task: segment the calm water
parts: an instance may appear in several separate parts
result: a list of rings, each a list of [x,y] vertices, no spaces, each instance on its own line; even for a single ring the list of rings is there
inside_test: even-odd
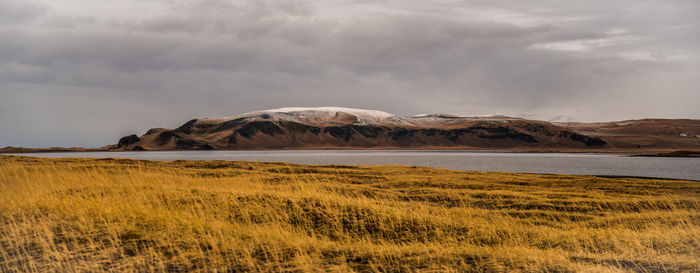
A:
[[[677,158],[635,157],[601,154],[535,153],[525,153],[470,151],[380,151],[296,150],[294,151],[195,151],[107,152],[63,153],[40,153],[23,155],[46,157],[112,157],[153,160],[236,160],[274,162],[285,162],[305,164],[394,164],[439,167],[457,170],[538,173],[576,174],[631,176],[690,179],[700,181],[700,158]]]

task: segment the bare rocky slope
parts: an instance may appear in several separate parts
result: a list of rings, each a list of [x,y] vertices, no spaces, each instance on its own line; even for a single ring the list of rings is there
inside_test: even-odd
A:
[[[118,143],[107,147],[112,150],[196,150],[241,149],[362,148],[389,149],[393,148],[480,149],[512,149],[519,148],[542,149],[597,149],[609,147],[609,143],[602,137],[583,134],[564,124],[559,125],[541,121],[499,116],[485,117],[473,117],[439,114],[404,117],[378,111],[331,107],[314,108],[285,108],[247,113],[231,117],[194,119],[175,129],[153,128],[142,136],[132,135],[121,138]]]

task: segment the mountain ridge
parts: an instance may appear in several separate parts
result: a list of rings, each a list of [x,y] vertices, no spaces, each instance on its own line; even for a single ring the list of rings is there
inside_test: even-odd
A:
[[[298,148],[423,148],[427,147],[448,148],[515,148],[519,147],[544,148],[600,148],[606,146],[607,142],[600,138],[587,136],[548,122],[501,116],[474,117],[446,114],[431,114],[406,117],[391,114],[382,111],[336,107],[302,108],[297,107],[257,111],[226,117],[192,119],[176,129],[153,128],[142,136],[131,135],[123,138],[116,144],[108,148],[115,150],[204,150],[227,149],[275,149]]]
[[[646,119],[605,122],[551,122],[498,115],[486,116],[473,116],[449,114],[426,114],[410,116],[400,116],[381,111],[338,107],[289,107],[249,112],[233,116],[201,118],[193,119],[174,129],[162,128],[152,128],[142,135],[131,135],[120,138],[117,143],[98,148],[35,148],[7,147],[0,149],[0,153],[65,152],[96,151],[237,150],[286,149],[381,149],[498,150],[544,152],[602,152],[653,155],[668,154],[674,152],[700,151],[700,119]]]

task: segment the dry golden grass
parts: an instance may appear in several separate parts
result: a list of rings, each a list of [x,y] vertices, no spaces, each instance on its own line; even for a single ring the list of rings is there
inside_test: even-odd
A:
[[[117,159],[52,159],[0,156],[0,272],[72,272],[105,271],[174,272],[186,271],[227,272],[269,271],[275,272],[700,272],[700,182],[655,180],[576,176],[465,172],[426,168],[391,166],[309,166],[269,163],[210,161],[155,162]]]

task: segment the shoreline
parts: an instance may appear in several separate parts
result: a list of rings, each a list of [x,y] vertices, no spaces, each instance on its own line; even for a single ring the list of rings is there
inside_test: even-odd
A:
[[[0,159],[8,157],[47,159],[70,158],[79,159],[115,160],[154,162],[196,162],[201,163],[236,162],[253,163],[257,162],[274,163],[313,167],[326,166],[339,166],[352,167],[363,166],[368,167],[397,166],[444,169],[455,171],[477,172],[484,173],[508,173],[514,175],[553,175],[576,176],[588,176],[600,178],[621,178],[676,180],[700,182],[700,176],[677,176],[651,172],[618,172],[611,169],[600,169],[596,172],[582,172],[562,169],[555,166],[546,170],[540,170],[536,168],[481,168],[477,167],[465,168],[448,164],[424,164],[411,161],[369,161],[365,162],[343,161],[313,161],[295,160],[288,156],[272,154],[272,158],[265,159],[265,154],[257,158],[252,154],[253,158],[245,157],[226,157],[202,154],[191,157],[183,156],[175,157],[164,154],[156,154],[152,156],[140,156],[134,151],[124,151],[128,153],[115,152],[114,156],[108,153],[94,155],[77,153],[48,153],[0,154]],[[490,158],[497,154],[503,154],[507,157],[512,156],[507,154],[526,153],[500,150],[476,150],[462,151],[452,150],[448,151],[430,150],[371,150],[367,156],[374,152],[394,152],[397,156],[412,157],[408,155],[399,155],[403,152],[415,154],[411,156],[422,156],[414,153],[425,153],[430,158],[429,152],[442,153],[448,152],[463,153],[474,153],[478,155],[468,156],[466,158],[478,158],[480,153],[494,153],[490,155],[483,155]],[[579,155],[584,157],[591,156],[608,156],[624,158],[645,157],[649,156],[636,156],[594,153],[569,153],[566,157]],[[350,150],[334,150],[341,152],[350,152],[349,158],[364,151]],[[556,157],[560,154],[568,154],[562,152],[544,156],[548,157]],[[167,151],[152,151],[155,152],[179,152],[171,150]],[[308,152],[321,151],[319,150],[303,150]],[[65,155],[51,155],[53,154],[67,154]],[[514,166],[519,166],[516,161]],[[217,152],[215,151],[203,151],[207,152]],[[314,155],[310,153],[305,155]],[[227,152],[223,150],[219,152]]]
[[[281,148],[282,149],[271,148],[231,149],[198,150],[184,149],[140,150],[118,150],[103,148],[81,148],[77,147],[65,148],[61,147],[41,148],[7,147],[0,149],[0,154],[21,154],[44,153],[77,153],[100,152],[154,152],[177,151],[181,152],[192,151],[321,151],[325,150],[332,151],[432,151],[477,152],[521,153],[549,153],[596,154],[610,154],[637,157],[671,157],[700,158],[700,151],[677,149],[645,149],[641,150],[625,149],[537,149],[524,148],[504,149],[496,149],[472,147],[412,147],[408,148],[398,147],[307,147]]]
[[[563,173],[525,172],[501,171],[481,171],[453,169],[440,167],[399,164],[321,164],[297,163],[282,161],[270,161],[236,160],[204,159],[203,160],[191,159],[158,160],[154,159],[134,158],[108,157],[54,157],[32,156],[17,154],[8,154],[0,153],[0,161],[4,158],[34,158],[42,160],[60,160],[63,158],[75,158],[102,161],[119,160],[156,163],[154,162],[172,162],[200,164],[212,163],[222,161],[238,163],[259,164],[278,164],[282,163],[290,166],[314,168],[321,167],[337,167],[342,168],[347,167],[351,168],[362,167],[366,167],[377,168],[395,166],[409,168],[444,169],[453,172],[475,172],[485,174],[501,174],[524,175],[570,176],[585,177],[585,176],[609,179],[633,179],[654,180],[685,181],[700,182],[700,179],[683,178],[661,177],[638,175],[591,174]],[[512,151],[498,150],[488,150],[492,152],[507,153],[512,153]],[[179,150],[162,150],[160,151],[150,151],[153,152],[170,152]],[[141,151],[112,151],[115,152],[143,152]],[[455,150],[455,152],[470,152],[466,150]],[[387,151],[412,151],[410,150],[384,150]],[[640,155],[637,157],[651,157],[653,156]],[[484,152],[481,150],[470,150],[474,152]],[[430,152],[430,150],[412,150],[419,151]],[[232,150],[235,151],[253,151],[251,150]],[[232,151],[230,150],[213,150],[216,151]],[[349,152],[355,150],[345,150]],[[27,155],[33,153],[23,153]],[[187,152],[192,150],[183,150]]]

